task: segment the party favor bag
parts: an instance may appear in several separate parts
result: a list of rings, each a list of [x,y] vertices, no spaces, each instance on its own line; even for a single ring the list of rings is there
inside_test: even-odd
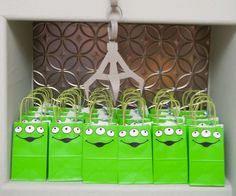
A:
[[[188,183],[188,170],[187,147],[187,139],[186,128],[184,124],[170,123],[162,123],[156,122],[158,123],[152,125],[153,139],[153,169],[154,183],[159,184],[179,184]],[[174,102],[174,99],[169,101]]]
[[[84,125],[83,142],[83,182],[88,183],[106,183],[110,184],[117,183],[118,179],[117,170],[117,163],[118,165],[117,156],[118,151],[117,138],[117,125],[112,123],[112,117],[110,116],[108,122],[104,123],[99,122],[95,123],[92,122],[92,114],[94,106],[99,103],[105,102],[109,111],[108,113],[111,114],[112,107],[112,103],[108,100],[98,98],[100,99],[92,101],[90,107],[90,123]]]
[[[189,184],[195,186],[224,186],[224,130],[223,125],[216,124],[203,126],[196,125],[189,126]],[[207,104],[214,109],[214,113],[213,117],[215,117],[215,108],[214,103],[210,102]]]
[[[30,100],[38,101],[42,104],[40,100],[36,98],[32,97],[27,97],[22,100],[20,110],[20,121],[14,123],[13,129],[12,140],[12,155],[11,178],[12,180],[33,181],[45,181],[47,174],[47,156],[48,134],[48,123],[42,122],[42,121],[35,123],[27,123],[22,122],[22,115],[23,105],[27,103]]]
[[[144,122],[138,123],[134,123],[137,125],[126,125],[125,115],[124,114],[123,125],[119,125],[119,133],[118,146],[119,150],[118,155],[118,174],[119,180],[118,180],[120,184],[132,184],[151,183],[153,182],[152,169],[152,152],[151,127],[149,123],[145,124]],[[144,113],[144,109],[145,105],[144,99],[140,98],[130,98],[127,102],[126,106],[123,107],[124,113],[125,114],[126,109],[129,102],[137,101],[141,103],[140,104],[142,109],[142,113]],[[142,115],[143,117],[146,115]]]
[[[50,124],[49,133],[49,150],[48,173],[48,181],[82,181],[82,133],[83,123],[78,122],[78,115],[77,108],[75,105],[76,101],[72,99],[71,100],[69,96],[65,95],[64,97],[60,96],[57,103],[61,106],[63,102],[72,106],[71,110],[74,111],[74,116],[70,116],[73,118],[68,120],[68,119],[63,122],[59,121],[61,113],[61,109],[59,107],[59,112],[55,112],[55,118],[54,122]],[[58,107],[57,109],[54,111],[58,111]]]

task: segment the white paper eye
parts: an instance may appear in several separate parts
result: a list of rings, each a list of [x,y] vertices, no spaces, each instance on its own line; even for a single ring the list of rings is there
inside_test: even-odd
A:
[[[221,136],[222,135],[218,132],[214,132],[213,135],[215,138],[219,139]]]
[[[108,136],[113,137],[115,134],[113,130],[108,130],[107,133]]]
[[[52,133],[56,133],[59,132],[59,128],[57,127],[53,127],[52,129]]]
[[[22,127],[17,126],[15,129],[16,134],[17,133],[20,133],[22,131]]]
[[[197,126],[203,127],[207,125],[205,123],[201,123]]]
[[[131,135],[129,136],[136,137],[139,133],[140,132],[136,129],[132,129],[133,130],[130,130],[129,134]]]
[[[28,133],[32,133],[33,132],[35,128],[32,126],[27,126],[25,129],[26,132]]]
[[[166,128],[164,131],[165,134],[168,135],[172,135],[174,133],[174,129],[172,128]]]
[[[90,128],[89,128],[85,131],[86,135],[91,135],[93,132],[94,131]]]
[[[163,132],[159,130],[158,129],[155,133],[156,136],[159,137],[163,134]]]
[[[96,133],[99,135],[103,135],[105,133],[105,129],[101,127],[100,127],[96,129]]]
[[[147,130],[142,130],[141,133],[142,136],[147,137],[149,133],[148,132]]]
[[[208,130],[203,130],[201,133],[202,136],[206,138],[211,136],[211,132]]]
[[[125,137],[126,135],[126,131],[120,131],[119,134],[120,137]]]
[[[27,123],[29,121],[27,120],[22,120],[23,123]]]
[[[38,127],[37,130],[38,133],[43,133],[44,132],[44,128],[42,127]]]
[[[192,131],[192,137],[196,138],[197,137],[198,137],[200,133],[198,131],[194,131],[193,133]]]
[[[34,119],[30,122],[37,123],[41,121],[38,119]]]
[[[61,123],[62,121],[61,120],[57,120],[57,123]]]
[[[179,129],[177,129],[176,132],[177,135],[182,135],[183,134],[183,130]]]
[[[76,134],[80,134],[81,131],[79,127],[75,127],[73,130]]]
[[[68,126],[64,126],[62,129],[63,133],[70,133],[72,129],[70,129],[72,128]]]

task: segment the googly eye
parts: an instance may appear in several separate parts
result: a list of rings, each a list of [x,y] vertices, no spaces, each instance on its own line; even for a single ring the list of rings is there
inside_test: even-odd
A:
[[[23,123],[27,123],[29,121],[27,120],[22,120]]]
[[[164,131],[165,134],[168,135],[172,135],[174,133],[174,129],[172,128],[166,128]]]
[[[107,133],[108,136],[113,137],[115,134],[113,130],[108,130]]]
[[[149,133],[148,132],[147,130],[142,130],[141,133],[142,136],[147,137]]]
[[[215,138],[219,139],[221,136],[222,135],[218,132],[214,132],[213,135]]]
[[[42,127],[38,127],[37,130],[38,133],[43,133],[44,132],[44,128]]]
[[[194,131],[193,133],[192,131],[192,137],[196,138],[197,137],[198,137],[200,133],[198,131]]]
[[[71,130],[71,127],[67,126],[64,126],[62,129],[63,133],[67,133],[66,134],[71,132],[72,128]]]
[[[90,128],[89,128],[85,131],[86,135],[91,135],[93,132],[94,131]]]
[[[182,135],[183,134],[183,130],[181,129],[177,129],[176,132],[177,135]]]
[[[159,137],[163,134],[163,132],[159,130],[158,129],[155,133],[156,136]]]
[[[139,134],[139,131],[137,129],[133,129],[129,131],[130,136],[135,137]]]
[[[27,133],[31,133],[36,129],[32,126],[27,126],[25,129],[25,130]]]
[[[211,136],[211,132],[208,130],[203,130],[201,133],[202,136],[206,138]]]
[[[57,127],[53,127],[52,129],[52,133],[56,133],[59,132],[59,128]]]
[[[119,134],[120,137],[125,137],[126,135],[126,131],[120,131]]]
[[[15,129],[16,134],[17,133],[20,133],[22,131],[22,127],[17,126]]]
[[[62,121],[61,120],[57,120],[57,123],[61,123]]]
[[[207,125],[205,123],[201,123],[197,126],[203,127]]]
[[[105,133],[105,129],[101,127],[100,127],[96,129],[96,134],[101,135],[103,135]]]
[[[73,130],[76,134],[80,134],[81,131],[79,127],[75,127]]]

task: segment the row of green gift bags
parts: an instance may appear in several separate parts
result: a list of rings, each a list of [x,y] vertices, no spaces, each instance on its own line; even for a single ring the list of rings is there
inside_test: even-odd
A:
[[[182,184],[188,183],[188,168],[187,145],[187,137],[186,126],[182,123],[178,123],[178,115],[180,106],[179,102],[173,99],[169,99],[165,100],[161,100],[155,108],[157,117],[155,122],[152,127],[153,137],[153,169],[154,183],[159,184]],[[171,110],[173,114],[175,120],[174,122],[171,117],[162,122],[158,120],[162,120],[159,115],[163,106],[168,103]]]
[[[19,121],[15,122],[13,126],[12,143],[12,162],[11,179],[14,180],[38,181],[42,181],[46,180],[47,174],[47,154],[48,132],[48,122],[43,122],[43,117],[42,113],[43,103],[39,98],[34,97],[32,96],[25,97],[22,101],[20,107],[20,117]],[[33,117],[27,120],[23,120],[23,109],[26,108],[24,111],[24,115],[27,115],[30,111],[29,109],[35,108],[35,105],[39,105],[38,109],[40,109],[41,113],[38,120],[34,121]]]
[[[211,99],[202,98],[204,99],[197,102],[193,108],[195,114],[193,117],[192,125],[189,126],[188,136],[189,140],[189,184],[195,186],[224,186],[224,130],[223,125],[219,124],[216,117],[216,113],[215,106]],[[208,116],[207,118],[209,122],[212,121],[208,125],[204,123],[204,124],[201,123],[201,119],[197,119],[196,114],[200,107],[205,104],[207,104],[207,110]],[[206,122],[204,118],[202,122]]]
[[[49,128],[49,143],[48,166],[48,181],[82,181],[82,135],[83,123],[81,119],[79,113],[81,106],[81,96],[77,88],[73,88],[63,92],[54,103],[54,118]]]
[[[101,91],[96,90],[90,95],[89,102],[89,122],[84,125],[83,144],[83,182],[88,183],[118,183],[118,162],[117,155],[118,151],[117,138],[117,125],[112,122],[113,121],[112,100],[109,93],[106,89],[100,89]],[[92,115],[97,113],[98,109],[99,110],[105,111],[104,116],[105,118],[107,113],[108,117],[104,119],[100,119],[97,115]],[[97,108],[100,106],[101,108]]]
[[[147,122],[144,122],[145,112],[145,106],[146,108],[145,100],[141,96],[133,94],[133,95],[127,97],[122,103],[123,124],[119,126],[118,133],[119,131],[118,142],[118,150],[119,148],[118,157],[118,161],[119,165],[118,172],[118,180],[120,184],[130,184],[151,183],[153,182],[152,165],[152,145],[151,124]],[[129,119],[128,125],[126,119],[126,111],[128,105],[135,102],[136,102],[138,106],[138,110],[139,110],[142,117],[141,121],[139,120],[133,120]]]

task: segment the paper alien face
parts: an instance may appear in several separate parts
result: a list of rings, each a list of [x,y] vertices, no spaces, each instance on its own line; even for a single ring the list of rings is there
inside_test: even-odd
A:
[[[55,140],[59,141],[66,144],[71,142],[75,140],[81,136],[81,130],[79,124],[77,126],[76,124],[72,125],[69,126],[69,125],[65,123],[66,124],[54,124],[54,126],[51,126],[51,138]]]
[[[201,131],[199,130],[192,131],[191,136],[192,137],[191,140],[195,143],[202,146],[203,147],[211,147],[209,146],[214,145],[216,144],[220,141],[221,137],[221,133],[217,131],[212,131],[208,129],[207,130],[207,126],[204,130],[204,127]]]
[[[150,130],[150,125],[128,125],[124,126],[120,126],[118,136],[119,134],[119,140],[118,138],[119,144],[119,157],[122,158],[141,158],[139,157],[145,158],[143,157],[150,158],[152,155],[152,136]]]
[[[84,126],[83,137],[83,158],[109,158],[113,158],[117,157],[118,146],[117,145],[117,140],[116,125],[92,125],[88,124]]]
[[[35,140],[39,140],[43,137],[45,136],[45,128],[39,124],[27,123],[20,123],[20,124],[15,126],[14,129],[14,135],[18,138],[27,142],[34,142]]]
[[[98,148],[101,148],[105,146],[105,145],[109,145],[110,143],[114,142],[114,138],[113,137],[115,136],[115,132],[111,129],[106,130],[105,128],[101,127],[97,127],[95,128],[88,128],[86,129],[84,135],[85,133],[87,140],[86,138],[85,142],[91,145],[93,145]]]
[[[156,141],[163,144],[167,146],[171,146],[176,144],[182,141],[183,140],[183,136],[184,132],[183,130],[178,128],[176,129],[169,127],[164,127],[161,129],[159,129],[154,132],[155,138]]]
[[[128,145],[133,148],[136,148],[140,146],[141,145],[143,145],[149,141],[149,132],[146,130],[140,130],[133,128],[134,129],[126,130],[121,130],[119,133],[120,142],[126,145]]]

